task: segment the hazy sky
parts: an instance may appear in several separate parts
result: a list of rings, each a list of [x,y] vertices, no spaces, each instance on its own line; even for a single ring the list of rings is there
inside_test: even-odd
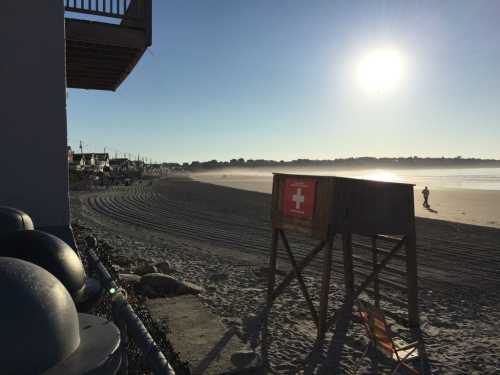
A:
[[[236,157],[273,159],[326,158],[357,156],[449,156],[500,157],[500,1],[380,1],[232,0],[154,0],[153,45],[117,92],[70,90],[68,100],[69,143],[74,147],[83,139],[87,151],[117,151],[143,155],[160,161],[225,160]],[[404,75],[392,91],[366,92],[356,79],[356,69],[362,59],[373,50],[388,47],[399,52],[404,61]]]

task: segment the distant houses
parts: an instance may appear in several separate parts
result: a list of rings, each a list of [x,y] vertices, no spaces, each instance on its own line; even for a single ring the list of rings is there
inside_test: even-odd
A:
[[[168,168],[164,167],[163,164],[160,164],[157,163],[153,164],[148,164],[144,169],[144,176],[154,177],[158,177],[165,176],[168,174]]]
[[[110,163],[109,154],[107,153],[95,153],[94,155],[93,153],[94,161],[94,165],[96,171],[101,172],[109,171],[110,167]]]
[[[71,156],[68,155],[69,170],[95,172],[104,172],[109,170],[110,164],[109,154],[105,153],[71,153]]]
[[[71,170],[77,171],[81,171],[85,170],[86,162],[85,158],[85,154],[79,154],[73,153],[70,158],[68,156],[69,168]]]
[[[135,171],[140,171],[144,170],[145,164],[142,160],[136,160],[131,162]]]
[[[118,158],[110,159],[108,153],[76,153],[68,146],[68,165],[71,172],[90,174],[99,174],[103,173],[109,177],[127,178],[158,177],[165,176],[176,167],[181,167],[176,163],[170,164],[166,163],[158,164],[147,164],[142,160],[131,160],[127,158]]]
[[[112,172],[121,174],[125,174],[133,172],[142,172],[145,167],[144,162],[140,160],[130,160],[127,158],[120,158],[110,159],[108,153],[71,153],[71,156],[67,156],[70,170],[93,172],[97,173],[100,172]]]
[[[125,158],[114,158],[116,159],[111,159],[109,162],[109,166],[111,171],[117,173],[126,173],[130,171],[131,169],[131,164],[129,159]]]

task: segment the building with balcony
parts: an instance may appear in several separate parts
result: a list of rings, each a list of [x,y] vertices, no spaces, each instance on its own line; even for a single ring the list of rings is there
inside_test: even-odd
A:
[[[116,90],[131,72],[146,50],[151,44],[151,18],[152,14],[151,0],[65,0],[66,67],[67,86],[71,88],[106,90]]]
[[[151,26],[152,0],[42,0],[34,1],[4,0],[2,6],[0,29],[3,51],[0,63],[0,72],[2,111],[2,135],[0,139],[0,155],[4,163],[4,175],[9,177],[0,187],[0,205],[17,207],[31,215],[37,228],[53,233],[73,244],[73,237],[71,233],[68,188],[68,162],[66,104],[66,89],[72,88],[116,91],[133,70],[151,43]],[[32,168],[33,160],[37,160],[37,168]],[[26,150],[21,155],[17,150]],[[16,159],[10,163],[14,154]]]

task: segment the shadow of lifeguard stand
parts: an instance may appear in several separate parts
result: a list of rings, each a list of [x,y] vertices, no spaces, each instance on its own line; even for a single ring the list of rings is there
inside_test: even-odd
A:
[[[422,342],[421,353],[425,355],[420,333],[418,301],[416,240],[413,185],[335,177],[273,174],[272,225],[273,231],[266,308],[266,314],[272,307],[273,303],[293,280],[297,280],[317,330],[317,341],[315,348],[325,344],[325,335],[330,328],[335,327],[327,358],[322,365],[323,370],[334,370],[338,365],[348,323],[354,318],[353,311],[354,302],[364,292],[374,299],[374,305],[380,310],[380,301],[386,299],[399,304],[408,314],[403,321],[414,337]],[[315,306],[303,278],[302,274],[315,258],[322,256],[322,277],[318,311]],[[340,308],[336,310],[332,316],[328,316],[328,310],[333,264],[338,265],[342,264],[345,295]],[[302,234],[317,240],[317,244],[300,261],[296,258],[288,240],[288,233]],[[278,247],[280,239],[293,269],[276,285]],[[381,293],[381,285],[397,289],[404,296],[397,300]],[[262,331],[262,348],[267,352],[268,332],[266,315]],[[334,259],[334,240],[339,235],[342,239],[341,256]],[[396,262],[399,266],[390,267],[389,262]],[[310,361],[314,354],[312,352],[305,361]]]

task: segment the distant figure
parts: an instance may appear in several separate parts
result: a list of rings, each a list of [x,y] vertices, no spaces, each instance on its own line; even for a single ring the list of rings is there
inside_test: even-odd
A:
[[[424,200],[423,205],[424,207],[428,208],[429,206],[428,200],[430,192],[427,186],[425,186],[424,190],[422,192]]]

